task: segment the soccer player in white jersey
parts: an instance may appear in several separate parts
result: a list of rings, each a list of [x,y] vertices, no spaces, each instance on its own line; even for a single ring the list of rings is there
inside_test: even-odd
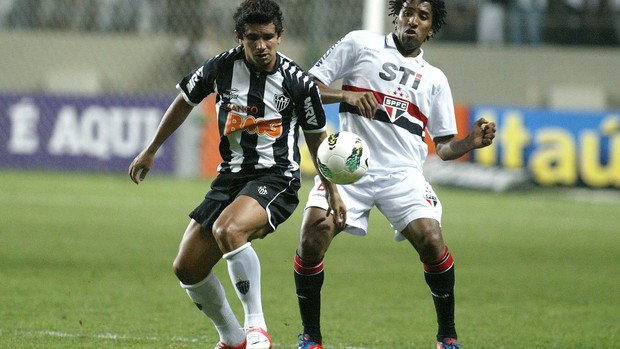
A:
[[[246,0],[237,9],[234,15],[236,35],[241,45],[208,60],[180,81],[177,87],[181,91],[165,114],[150,144],[134,159],[129,169],[130,178],[137,184],[144,179],[154,162],[155,154],[162,144],[186,118],[192,109],[211,93],[217,93],[217,109],[220,134],[220,154],[223,160],[218,168],[219,172],[204,200],[190,214],[191,219],[185,231],[173,267],[182,287],[200,310],[212,320],[220,337],[215,349],[265,349],[273,347],[263,314],[261,299],[260,263],[250,241],[259,238],[264,238],[291,215],[299,202],[297,192],[300,186],[300,153],[297,146],[301,127],[314,162],[318,146],[325,137],[325,117],[317,84],[292,61],[277,51],[282,31],[282,14],[278,5],[272,0]],[[222,285],[211,269],[222,257],[227,261],[229,275],[244,309],[244,326],[240,325],[229,305]],[[346,217],[346,209],[335,186],[324,180],[324,184],[328,189],[334,224],[343,228]]]
[[[360,181],[350,185],[337,186],[348,210],[345,232],[361,235],[366,235],[370,210],[375,205],[395,228],[397,241],[406,240],[414,247],[423,265],[425,280],[430,288],[438,319],[437,349],[459,349],[454,321],[454,273],[453,258],[443,240],[441,229],[442,205],[423,175],[423,165],[428,151],[423,137],[432,137],[439,157],[444,160],[457,159],[472,150],[490,145],[495,135],[495,125],[483,119],[476,121],[469,135],[462,139],[456,138],[457,132],[452,95],[447,79],[443,72],[425,61],[421,46],[436,33],[445,22],[446,10],[442,0],[389,0],[390,15],[394,18],[395,30],[387,35],[380,35],[367,31],[352,31],[332,47],[309,72],[316,78],[324,103],[340,103],[340,130],[351,131],[361,136],[367,143],[372,157],[368,171]],[[304,328],[298,349],[323,349],[320,325],[321,288],[324,280],[323,259],[332,239],[342,230],[324,217],[328,208],[323,183],[317,180],[310,194],[306,205],[294,267],[299,307]],[[342,79],[342,89],[329,88],[330,83]],[[407,343],[407,347],[423,346]]]

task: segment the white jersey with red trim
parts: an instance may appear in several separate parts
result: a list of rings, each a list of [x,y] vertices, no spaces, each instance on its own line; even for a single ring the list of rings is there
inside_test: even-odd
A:
[[[340,103],[340,129],[353,132],[361,136],[369,146],[371,158],[368,172],[376,174],[414,168],[421,171],[428,152],[427,146],[424,140],[426,130],[433,137],[456,135],[457,131],[452,94],[446,77],[441,70],[431,65],[423,59],[423,51],[416,57],[405,57],[397,50],[392,33],[384,36],[368,31],[353,31],[348,34],[327,51],[325,55],[308,72],[326,85],[342,78],[342,86],[343,90],[362,91],[371,91],[380,103],[380,107],[372,121],[361,116],[358,108],[344,103]]]

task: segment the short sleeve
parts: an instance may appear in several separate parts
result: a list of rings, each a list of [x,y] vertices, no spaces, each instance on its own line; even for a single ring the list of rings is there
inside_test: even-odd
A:
[[[441,73],[441,78],[438,83],[434,88],[432,99],[433,101],[431,106],[427,129],[432,138],[454,135],[457,135],[457,130],[453,99],[450,87],[446,77]]]
[[[199,67],[195,69],[189,74],[184,77],[177,85],[177,89],[181,90],[186,101],[191,105],[196,106],[205,98],[214,91],[214,83],[217,70],[216,65],[217,61],[215,57],[206,61]]]
[[[360,31],[355,31],[348,34],[333,45],[316,63],[309,71],[310,74],[328,86],[333,82],[342,78],[347,75],[354,67],[358,55],[357,44]]]

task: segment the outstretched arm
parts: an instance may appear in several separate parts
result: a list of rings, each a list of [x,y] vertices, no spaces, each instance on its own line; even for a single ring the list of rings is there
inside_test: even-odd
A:
[[[318,166],[316,158],[318,148],[323,139],[327,137],[326,132],[320,133],[304,133],[306,143],[308,146],[314,165],[321,180],[326,190],[329,206],[331,210],[327,210],[327,215],[333,214],[334,223],[339,231],[344,229],[346,222],[346,207],[340,196],[336,185],[325,178],[318,170]]]
[[[132,181],[137,184],[144,179],[152,166],[154,162],[155,155],[160,147],[169,137],[185,120],[193,108],[184,99],[182,94],[179,94],[171,104],[165,113],[159,125],[153,138],[148,146],[140,153],[136,157],[131,164],[128,171]]]
[[[438,137],[434,139],[436,151],[437,155],[443,160],[454,160],[473,150],[473,149],[482,148],[491,145],[496,133],[496,125],[492,122],[488,122],[486,119],[482,118],[475,122],[471,131],[465,138],[461,139],[455,138],[454,136],[442,137]]]
[[[369,119],[373,119],[379,105],[379,104],[374,95],[370,92],[363,92],[347,91],[339,89],[335,89],[328,86],[316,79],[315,81],[319,87],[321,94],[321,99],[324,104],[339,103],[346,103],[358,108],[363,116]]]

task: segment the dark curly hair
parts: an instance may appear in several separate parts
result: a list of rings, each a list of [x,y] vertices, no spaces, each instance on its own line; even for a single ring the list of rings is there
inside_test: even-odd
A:
[[[235,29],[239,36],[243,36],[246,24],[268,24],[273,22],[275,26],[277,35],[281,35],[283,28],[283,15],[278,4],[272,0],[245,0],[237,9],[233,15],[233,19],[235,22]]]
[[[432,29],[434,34],[437,34],[442,26],[446,23],[447,12],[444,0],[423,0],[420,2],[427,2],[431,4],[432,10],[432,19],[433,17]],[[394,17],[393,21],[394,25],[396,22],[396,18],[404,6],[409,0],[389,0],[389,9],[390,11],[389,15]]]

